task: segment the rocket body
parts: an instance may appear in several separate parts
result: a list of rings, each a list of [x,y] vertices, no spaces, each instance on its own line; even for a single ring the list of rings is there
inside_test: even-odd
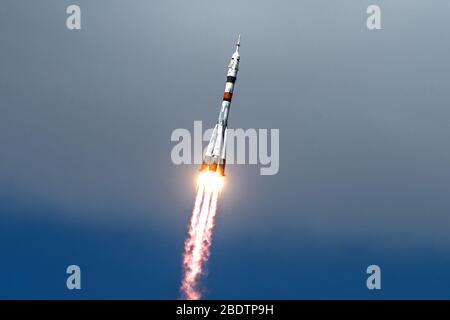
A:
[[[200,171],[209,171],[216,172],[222,176],[224,176],[226,160],[226,152],[228,117],[239,66],[240,54],[239,55],[240,41],[240,36],[239,36],[235,51],[232,56],[228,67],[227,78],[220,112],[218,120],[215,126],[209,143],[205,153]]]

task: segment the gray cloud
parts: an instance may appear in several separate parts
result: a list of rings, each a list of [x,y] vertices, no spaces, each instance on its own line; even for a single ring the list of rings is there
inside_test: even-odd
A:
[[[231,233],[244,229],[270,234],[270,228],[284,228],[287,238],[295,238],[300,232],[327,239],[355,237],[409,241],[449,242],[448,234],[450,203],[445,192],[450,186],[449,116],[450,42],[445,35],[450,4],[446,1],[434,1],[433,7],[423,1],[377,1],[382,7],[383,30],[370,32],[365,27],[365,8],[372,2],[336,1],[264,1],[215,1],[131,1],[78,1],[82,9],[82,31],[65,30],[65,1],[48,1],[49,5],[23,1],[4,1],[0,15],[0,36],[2,43],[0,62],[0,192],[41,205],[52,205],[68,215],[101,219],[150,219],[174,228],[183,228],[192,207],[194,166],[176,167],[170,163],[170,134],[174,128],[191,128],[195,119],[213,125],[219,109],[226,67],[237,33],[243,35],[241,69],[230,117],[230,126],[237,128],[280,128],[280,174],[273,177],[259,177],[257,168],[232,166],[228,171],[227,186],[223,195],[221,229]]]

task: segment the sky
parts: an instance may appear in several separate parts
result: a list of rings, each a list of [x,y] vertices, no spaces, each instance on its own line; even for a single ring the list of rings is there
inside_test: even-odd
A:
[[[203,282],[206,299],[450,299],[450,150],[448,146],[450,108],[450,39],[446,36],[450,4],[447,0],[423,1],[416,0],[336,1],[315,0],[303,1],[117,1],[46,1],[4,0],[0,9],[0,298],[63,299],[178,299],[182,252],[195,194],[196,165],[173,165],[171,133],[178,128],[193,129],[194,120],[213,127],[220,108],[227,67],[238,33],[242,35],[240,68],[229,119],[230,128],[280,129],[280,167],[277,175],[260,176],[260,165],[228,165],[225,187],[221,195],[207,278]],[[66,290],[66,267],[72,264],[81,266],[82,290]],[[81,30],[66,30],[66,7],[74,3],[81,7]],[[368,31],[366,8],[373,3],[381,6],[382,30]],[[380,265],[382,290],[368,290],[366,268],[373,264]]]

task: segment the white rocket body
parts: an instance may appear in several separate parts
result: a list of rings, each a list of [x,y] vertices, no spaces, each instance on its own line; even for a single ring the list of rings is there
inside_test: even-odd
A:
[[[223,176],[224,175],[226,159],[226,148],[228,117],[235,83],[239,67],[240,53],[239,55],[240,41],[240,35],[239,35],[236,49],[231,58],[231,60],[228,66],[227,79],[221,109],[217,123],[214,128],[211,138],[204,156],[203,163],[199,171],[211,171],[216,172]]]

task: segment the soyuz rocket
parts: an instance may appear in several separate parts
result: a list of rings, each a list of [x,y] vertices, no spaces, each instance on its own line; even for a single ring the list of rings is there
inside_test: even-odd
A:
[[[229,112],[235,84],[239,67],[240,53],[239,55],[240,41],[240,35],[239,35],[235,51],[232,55],[229,65],[228,64],[227,81],[225,87],[223,98],[218,120],[215,126],[209,143],[204,156],[202,165],[199,171],[203,172],[204,171],[217,172],[219,175],[224,176],[226,160],[227,129]]]

